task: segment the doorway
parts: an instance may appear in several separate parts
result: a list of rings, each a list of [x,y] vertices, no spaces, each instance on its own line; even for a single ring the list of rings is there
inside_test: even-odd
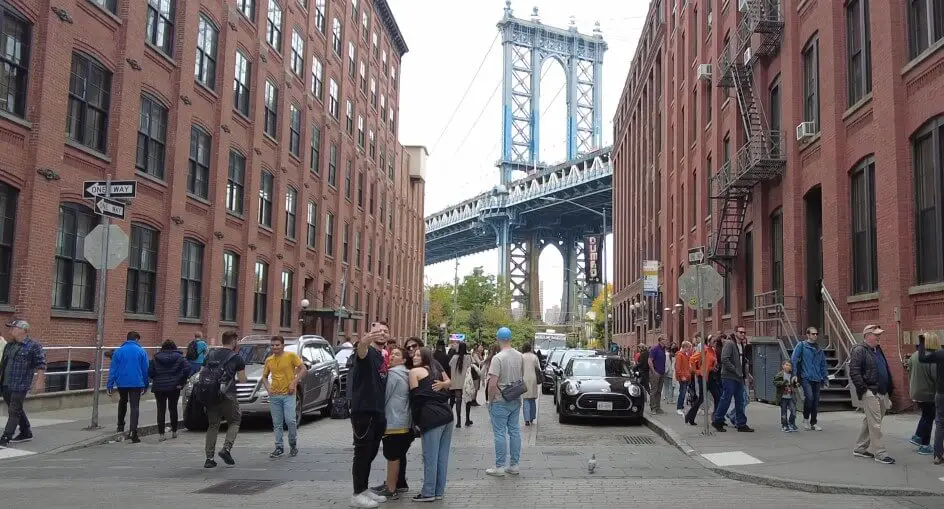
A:
[[[818,186],[810,190],[804,198],[806,225],[806,236],[805,240],[806,250],[805,256],[806,266],[805,282],[806,290],[806,324],[799,324],[801,329],[812,326],[822,329],[824,320],[824,311],[820,289],[822,284],[823,274],[822,203],[822,189]]]

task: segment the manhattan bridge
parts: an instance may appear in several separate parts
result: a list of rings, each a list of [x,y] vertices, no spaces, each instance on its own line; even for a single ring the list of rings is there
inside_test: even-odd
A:
[[[589,255],[584,255],[588,236],[605,235],[612,231],[607,217],[612,209],[612,180],[611,147],[602,147],[602,63],[607,46],[598,22],[590,35],[580,33],[573,19],[566,30],[542,24],[536,7],[528,21],[515,16],[508,0],[499,24],[503,55],[501,155],[497,164],[500,181],[490,190],[425,217],[425,264],[429,265],[499,248],[499,276],[510,284],[513,302],[520,304],[530,318],[541,318],[539,257],[545,246],[554,245],[561,252],[564,267],[561,310],[568,313],[577,308],[589,309],[590,302],[602,288],[602,278],[587,274]],[[547,60],[555,60],[563,66],[566,80],[566,163],[550,165],[540,162],[541,94],[541,69]]]

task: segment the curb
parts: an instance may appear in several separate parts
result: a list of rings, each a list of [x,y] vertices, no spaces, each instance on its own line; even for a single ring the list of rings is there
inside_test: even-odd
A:
[[[751,473],[717,466],[702,457],[697,450],[693,447],[671,428],[660,421],[651,419],[648,415],[643,417],[647,427],[703,467],[725,478],[755,484],[798,491],[821,494],[844,494],[888,497],[941,496],[940,492],[910,488],[883,487],[839,484],[822,483],[782,478],[773,476]]]
[[[115,441],[119,435],[117,432],[100,434],[71,444],[65,445],[39,453],[36,455],[58,454],[72,451],[80,449],[102,445]],[[158,430],[157,424],[138,426],[138,436],[146,436],[156,434]]]

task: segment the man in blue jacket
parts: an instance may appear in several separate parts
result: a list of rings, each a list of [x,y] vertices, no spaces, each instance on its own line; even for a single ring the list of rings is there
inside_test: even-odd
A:
[[[131,405],[130,430],[129,438],[134,443],[140,443],[137,431],[138,427],[140,396],[147,390],[149,361],[146,351],[139,345],[140,334],[134,331],[127,333],[127,338],[123,345],[114,351],[109,369],[109,375],[107,389],[109,396],[117,386],[119,398],[117,432],[121,435],[124,431],[125,418],[129,401]]]
[[[804,429],[809,430],[822,431],[822,427],[817,424],[817,418],[821,387],[829,387],[826,358],[825,354],[818,344],[818,330],[814,327],[808,327],[807,332],[807,340],[798,344],[794,349],[791,359],[795,372],[800,379],[803,391],[803,417]]]

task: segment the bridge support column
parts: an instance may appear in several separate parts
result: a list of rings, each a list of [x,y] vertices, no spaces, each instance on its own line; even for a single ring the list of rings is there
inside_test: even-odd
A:
[[[509,246],[509,277],[512,295],[512,302],[517,303],[524,308],[525,316],[534,319],[541,318],[540,283],[538,257],[540,250],[540,242],[536,233],[528,233],[524,237],[511,242]]]

